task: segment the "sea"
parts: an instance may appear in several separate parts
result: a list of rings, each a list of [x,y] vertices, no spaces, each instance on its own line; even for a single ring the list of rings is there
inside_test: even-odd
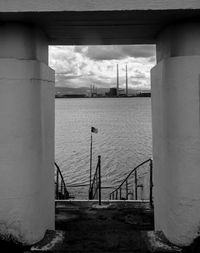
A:
[[[151,107],[151,98],[133,97],[128,98],[123,97],[119,98],[61,98],[55,99],[55,160],[59,165],[66,183],[69,193],[77,199],[88,199],[90,163],[91,127],[98,128],[98,133],[92,133],[92,175],[95,172],[98,156],[101,155],[102,191],[102,199],[108,199],[109,193],[116,187],[117,187],[130,171],[140,163],[152,157],[152,130]]]

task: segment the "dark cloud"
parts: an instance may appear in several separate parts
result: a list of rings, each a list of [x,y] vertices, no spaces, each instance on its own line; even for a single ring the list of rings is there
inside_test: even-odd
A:
[[[124,53],[125,54],[130,57],[139,58],[145,58],[154,57],[155,55],[155,46],[153,45],[131,45],[129,46],[121,46]]]
[[[114,45],[110,46],[88,46],[87,50],[84,50],[84,54],[89,58],[96,61],[109,60],[117,60],[124,59],[129,57],[138,58],[148,58],[155,57],[155,46],[151,45]]]
[[[157,64],[156,63],[156,56],[152,56],[154,57],[151,57],[147,60],[151,63]]]
[[[71,70],[67,70],[67,71],[60,72],[56,72],[56,75],[68,75],[72,73],[72,71]]]
[[[85,46],[75,46],[74,48],[74,52],[81,53],[82,53],[88,48]]]
[[[147,76],[143,73],[139,73],[135,74],[134,78],[141,79],[145,79],[146,77]]]
[[[140,71],[141,70],[136,70],[134,75],[131,77],[138,79],[146,79],[146,74],[145,73]]]
[[[155,47],[147,45],[141,46],[140,45],[134,46],[126,46],[124,45],[118,46],[112,45],[114,46],[88,46],[66,47],[52,47],[50,57],[50,66],[56,70],[56,86],[77,87],[89,87],[92,83],[97,87],[112,87],[116,85],[116,62],[108,61],[103,60],[118,60],[120,77],[120,87],[125,87],[125,67],[128,63],[129,75],[129,87],[142,86],[149,86],[149,70],[152,64],[155,60]]]

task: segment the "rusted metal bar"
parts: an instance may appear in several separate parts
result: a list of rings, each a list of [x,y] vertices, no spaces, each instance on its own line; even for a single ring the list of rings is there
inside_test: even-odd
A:
[[[99,171],[99,205],[101,205],[101,156],[98,156]]]
[[[89,191],[89,199],[95,199],[95,198],[99,200],[99,205],[101,205],[101,156],[98,156],[98,160],[95,173],[93,179],[93,180],[90,186]],[[110,195],[110,199],[112,197],[111,193]]]
[[[68,197],[69,199],[69,194],[66,187],[65,182],[59,167],[57,163],[55,161],[54,164],[56,168],[56,199],[60,199],[61,196],[67,199]]]
[[[153,167],[152,158],[150,161],[150,205],[153,206]]]
[[[137,170],[135,170],[135,200],[137,200]]]
[[[119,193],[119,197],[121,201],[122,195],[122,190],[120,186]]]
[[[111,193],[117,192],[115,191],[118,190],[128,179],[137,169],[150,161],[151,159],[150,158],[141,163],[132,170],[126,177],[118,187],[112,192]]]
[[[61,180],[61,196],[63,199],[63,182]]]
[[[92,133],[91,131],[91,136],[90,149],[90,187],[91,189],[92,177]]]
[[[126,198],[128,201],[128,180],[126,180]]]
[[[57,168],[56,175],[56,198],[59,199],[59,172]]]

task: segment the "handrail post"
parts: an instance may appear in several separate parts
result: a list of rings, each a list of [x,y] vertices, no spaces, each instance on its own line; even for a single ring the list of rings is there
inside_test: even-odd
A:
[[[135,200],[137,200],[137,170],[135,170]]]
[[[153,206],[153,170],[152,167],[153,169],[152,159],[150,159],[150,205]]]
[[[91,133],[91,137],[90,150],[90,187],[91,189],[92,179],[92,131]],[[90,200],[90,197],[89,198]]]
[[[101,156],[98,156],[99,170],[99,205],[101,205]]]
[[[110,193],[111,199],[115,200],[118,194],[117,190],[118,191],[119,190],[119,195],[123,195],[123,189],[122,187],[125,183],[125,189],[126,199],[128,199],[128,180],[132,174],[134,176],[133,179],[133,183],[135,180],[135,198],[137,201],[138,197],[138,192],[137,188],[141,185],[138,185],[137,169],[141,167],[141,166],[150,162],[150,181],[151,181],[150,186],[151,187],[150,192],[150,201],[153,205],[153,193],[152,195],[153,181],[152,177],[153,171],[152,173],[153,167],[152,159],[148,158],[150,159],[148,159],[141,163],[132,170],[121,183],[117,188]],[[122,197],[124,196],[120,196],[120,198]],[[121,192],[122,190],[122,194]],[[131,181],[132,183],[132,180]],[[134,186],[133,187],[134,189]]]
[[[65,182],[60,169],[57,163],[55,161],[54,164],[56,168],[56,191],[55,195],[56,193],[56,198],[58,199],[62,198],[60,199],[67,199],[69,198],[69,194],[66,187]]]
[[[128,200],[128,180],[126,180],[126,200]]]
[[[56,179],[56,198],[59,199],[59,172],[57,168]]]
[[[62,200],[62,187],[63,189],[62,185],[62,181],[61,179],[60,186],[60,194]]]
[[[120,199],[121,201],[121,194],[122,196],[121,192],[122,194],[121,190],[121,186],[119,190],[120,190],[120,197],[119,195]]]

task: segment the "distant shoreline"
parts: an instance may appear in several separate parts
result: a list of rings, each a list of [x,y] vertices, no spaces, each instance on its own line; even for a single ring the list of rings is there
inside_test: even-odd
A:
[[[114,96],[108,96],[98,95],[93,97],[89,97],[85,95],[77,95],[79,94],[75,95],[77,94],[69,95],[55,95],[55,98],[131,98],[146,97],[151,97],[151,93],[142,93],[144,94],[139,94],[127,96],[118,96],[120,97]]]

